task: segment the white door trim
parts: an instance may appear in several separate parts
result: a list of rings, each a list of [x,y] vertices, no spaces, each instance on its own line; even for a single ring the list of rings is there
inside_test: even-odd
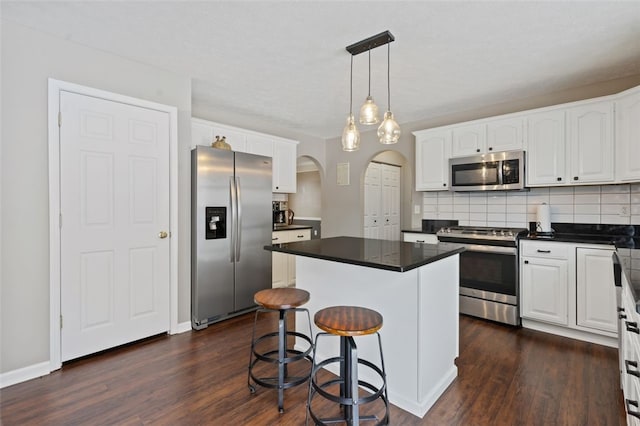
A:
[[[177,167],[178,161],[177,107],[169,106],[49,78],[48,83],[48,125],[49,175],[49,228],[50,312],[50,371],[61,368],[61,343],[60,324],[61,306],[60,293],[61,260],[60,243],[60,160],[58,114],[60,102],[60,92],[65,91],[155,110],[168,113],[170,122],[169,160],[170,186],[170,327],[169,334],[178,333],[178,255],[178,204],[177,200],[178,184]]]

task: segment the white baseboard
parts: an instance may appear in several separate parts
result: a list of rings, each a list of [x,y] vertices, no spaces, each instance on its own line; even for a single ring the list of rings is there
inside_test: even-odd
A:
[[[177,324],[177,326],[175,330],[172,334],[178,334],[190,331],[192,330],[192,325],[190,321],[189,322],[185,322]]]
[[[541,322],[533,320],[522,318],[522,327],[557,335],[578,340],[584,341],[614,348],[618,347],[618,341],[616,337],[611,337],[569,328]]]
[[[49,361],[36,364],[0,374],[0,388],[6,387],[40,377],[50,374],[50,365]]]

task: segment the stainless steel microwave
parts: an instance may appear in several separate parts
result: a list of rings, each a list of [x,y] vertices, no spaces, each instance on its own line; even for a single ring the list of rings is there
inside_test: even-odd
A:
[[[525,188],[524,151],[502,151],[467,157],[453,158],[449,159],[449,174],[450,190],[455,191],[475,191],[520,190]]]

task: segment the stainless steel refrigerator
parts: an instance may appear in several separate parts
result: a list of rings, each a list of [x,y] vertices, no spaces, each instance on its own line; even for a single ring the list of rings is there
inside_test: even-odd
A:
[[[272,286],[271,252],[264,250],[264,246],[271,244],[272,212],[272,159],[268,157],[222,150],[204,146],[199,146],[192,150],[191,238],[192,250],[191,279],[191,295],[192,328],[197,329],[207,328],[208,324],[251,310],[255,307],[253,299],[255,292]]]

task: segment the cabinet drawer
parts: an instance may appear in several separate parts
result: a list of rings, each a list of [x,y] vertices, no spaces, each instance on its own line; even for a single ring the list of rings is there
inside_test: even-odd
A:
[[[311,230],[309,227],[308,229],[290,230],[276,231],[272,232],[272,244],[280,244],[298,241],[311,240]]]
[[[434,234],[417,233],[403,232],[403,241],[408,242],[414,242],[430,244],[438,244],[438,237]]]
[[[522,241],[521,246],[521,255],[524,256],[548,258],[567,259],[570,257],[572,246],[561,243],[558,243]]]

